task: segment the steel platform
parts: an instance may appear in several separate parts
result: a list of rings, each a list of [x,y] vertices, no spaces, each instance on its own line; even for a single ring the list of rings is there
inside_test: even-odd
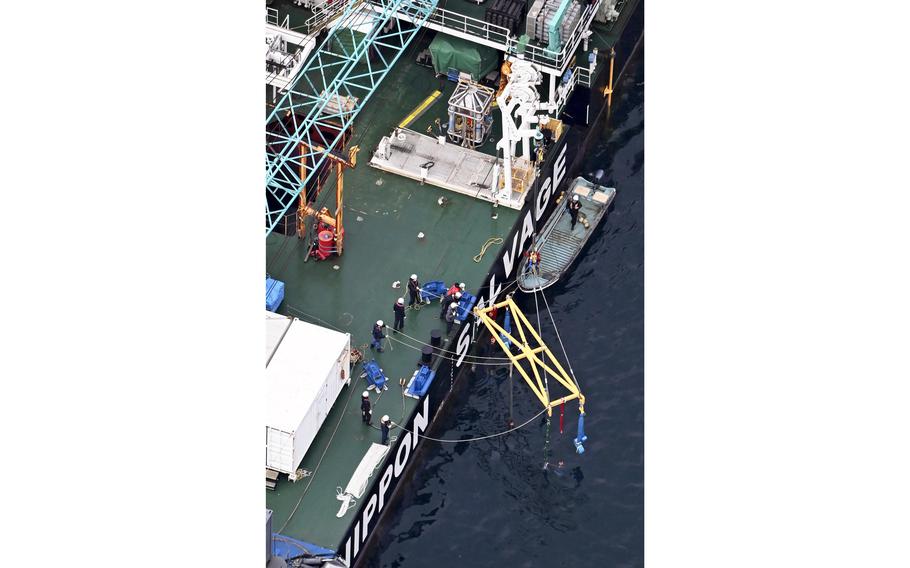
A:
[[[496,201],[503,206],[518,210],[522,207],[524,196],[522,192],[512,191],[509,200],[496,200],[491,188],[493,181],[493,167],[497,160],[493,156],[450,143],[440,144],[437,138],[424,135],[408,129],[398,129],[396,134],[385,138],[390,141],[390,151],[387,158],[375,152],[370,162],[372,167],[421,182],[492,203]],[[421,168],[429,163],[433,163],[431,167]]]

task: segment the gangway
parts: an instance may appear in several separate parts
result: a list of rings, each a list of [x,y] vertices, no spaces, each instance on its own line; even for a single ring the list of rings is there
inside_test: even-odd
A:
[[[268,116],[266,123],[266,236],[277,227],[286,212],[342,139],[365,104],[436,7],[437,0],[373,0],[381,5],[379,10],[362,9],[358,2],[349,3],[335,25]],[[413,26],[395,17],[404,13]],[[341,53],[332,52],[332,44],[337,44]],[[337,37],[343,41],[332,42]]]

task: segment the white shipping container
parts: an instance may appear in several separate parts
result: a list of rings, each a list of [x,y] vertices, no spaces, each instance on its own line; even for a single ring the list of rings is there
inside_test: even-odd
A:
[[[274,318],[275,314],[267,314],[266,379],[267,384],[266,467],[287,474],[294,474],[343,387],[350,382],[350,335],[342,333],[294,319],[284,318],[290,322],[281,333],[284,323]],[[271,347],[276,337],[278,342]]]

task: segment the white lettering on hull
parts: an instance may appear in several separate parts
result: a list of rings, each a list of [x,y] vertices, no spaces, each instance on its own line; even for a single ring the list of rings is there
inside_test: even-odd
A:
[[[350,566],[352,562],[346,559],[355,559],[359,552],[361,543],[365,543],[370,531],[370,526],[374,516],[379,516],[385,505],[385,499],[393,478],[396,479],[403,473],[410,458],[411,450],[416,449],[420,433],[426,430],[429,423],[429,395],[424,398],[422,412],[416,413],[411,425],[413,435],[409,432],[402,438],[393,462],[387,466],[380,479],[377,491],[370,495],[363,511],[362,518],[358,520],[354,527],[352,537],[349,537],[344,546],[344,554],[340,559],[346,564]]]

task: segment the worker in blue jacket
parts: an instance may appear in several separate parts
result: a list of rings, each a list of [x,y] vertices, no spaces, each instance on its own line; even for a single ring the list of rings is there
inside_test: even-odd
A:
[[[396,302],[393,306],[394,317],[393,332],[396,333],[404,328],[404,321],[406,318],[405,313],[404,298],[398,298]]]
[[[371,403],[368,391],[363,391],[362,396],[361,408],[362,414],[362,422],[368,425],[371,425]]]
[[[380,426],[381,434],[381,443],[384,445],[388,445],[389,439],[389,434],[392,424],[392,423],[388,415],[383,415]]]
[[[373,327],[372,332],[372,341],[370,346],[371,350],[374,349],[381,353],[384,351],[382,347],[382,340],[386,337],[383,333],[383,329],[385,328],[385,324],[382,320],[378,320]]]

